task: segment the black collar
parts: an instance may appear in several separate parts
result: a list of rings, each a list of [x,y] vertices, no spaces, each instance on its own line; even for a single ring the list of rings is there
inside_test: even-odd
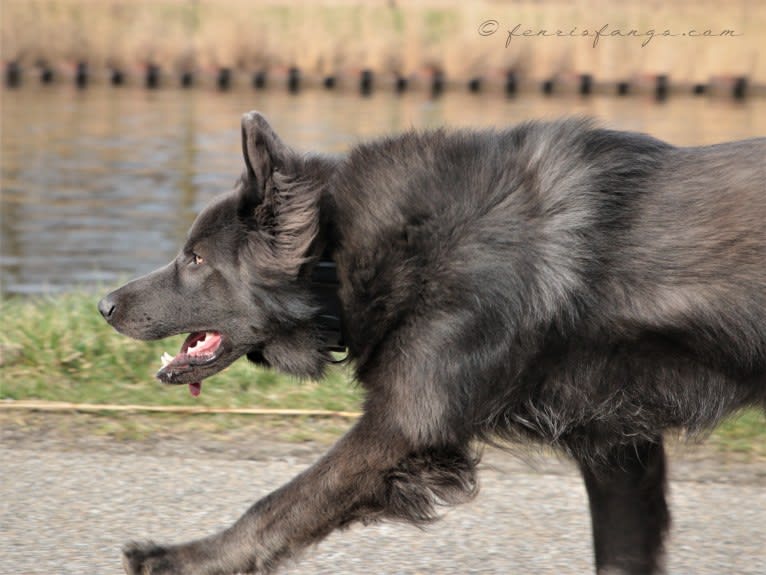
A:
[[[335,262],[328,255],[324,255],[314,266],[310,280],[312,291],[321,308],[320,314],[318,318],[318,327],[323,339],[323,349],[332,352],[344,352],[347,347],[343,331],[342,312],[341,304],[338,294],[339,284]]]

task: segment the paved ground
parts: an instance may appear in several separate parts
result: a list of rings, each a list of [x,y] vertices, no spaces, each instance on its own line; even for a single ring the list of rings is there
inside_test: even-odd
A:
[[[58,440],[49,434],[43,437],[0,424],[0,571],[3,575],[120,574],[118,547],[128,539],[180,540],[211,533],[233,521],[253,500],[291,478],[319,453],[318,447],[257,440],[251,443],[197,442],[184,437],[150,443],[116,442],[102,439]],[[424,532],[408,526],[384,524],[334,534],[285,572],[305,574],[442,574],[493,573],[545,574],[588,573],[592,568],[589,522],[585,492],[573,468],[551,459],[538,459],[536,470],[503,452],[489,451],[480,474],[482,491],[474,503],[450,511],[442,521]],[[669,548],[669,572],[686,575],[765,574],[766,570],[766,464],[732,465],[715,460],[684,460],[674,465],[671,493],[675,521]]]

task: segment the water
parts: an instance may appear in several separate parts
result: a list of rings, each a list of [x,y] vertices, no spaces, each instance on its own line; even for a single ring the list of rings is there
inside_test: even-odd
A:
[[[5,295],[46,293],[91,286],[109,286],[163,264],[175,255],[195,214],[214,195],[230,188],[242,168],[239,127],[241,113],[255,108],[265,113],[284,140],[300,149],[339,153],[361,139],[412,127],[459,126],[502,126],[530,118],[559,116],[575,113],[592,115],[613,127],[647,132],[678,145],[696,145],[766,134],[766,101],[754,100],[741,104],[705,98],[672,98],[661,105],[642,97],[617,98],[610,95],[585,99],[572,96],[549,98],[532,95],[509,100],[495,94],[473,95],[452,92],[435,101],[415,92],[402,97],[381,93],[365,99],[353,93],[306,92],[292,97],[281,91],[219,93],[204,89],[145,91],[136,88],[113,89],[106,86],[77,91],[64,87],[49,89],[26,88],[2,92],[2,134],[0,150],[0,289]]]

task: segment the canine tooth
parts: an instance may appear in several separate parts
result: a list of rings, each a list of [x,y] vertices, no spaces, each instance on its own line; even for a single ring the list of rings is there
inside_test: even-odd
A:
[[[169,354],[165,351],[161,357],[162,366],[163,368],[165,367],[173,361],[174,357]]]

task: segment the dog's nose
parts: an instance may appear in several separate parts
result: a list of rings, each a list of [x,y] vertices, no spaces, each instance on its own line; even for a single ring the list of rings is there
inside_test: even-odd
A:
[[[111,293],[102,299],[101,299],[98,305],[98,309],[106,321],[110,322],[114,314],[116,307],[116,303],[115,299]]]

